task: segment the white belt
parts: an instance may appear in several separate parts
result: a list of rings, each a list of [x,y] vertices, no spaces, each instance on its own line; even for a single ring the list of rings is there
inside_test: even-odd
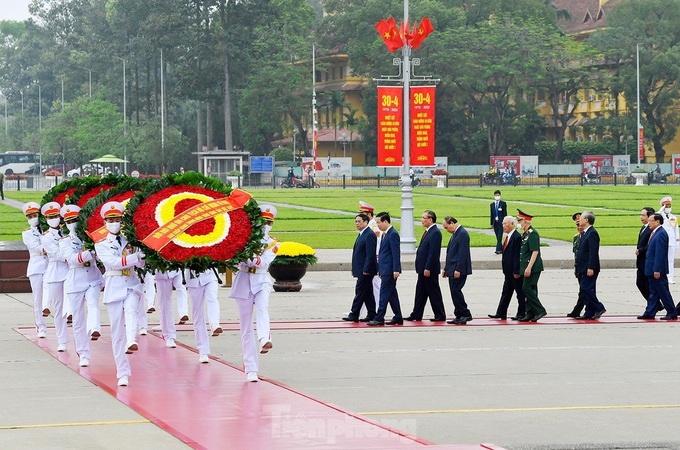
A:
[[[243,272],[252,273],[250,274],[261,273],[267,273],[267,270],[265,269],[260,269],[253,267],[248,268],[246,267],[240,267],[239,270]]]
[[[105,277],[120,276],[130,276],[132,273],[132,269],[125,269],[124,271],[122,270],[107,270],[104,274]],[[127,272],[124,275],[123,272]]]
[[[91,267],[91,265],[88,261],[87,263],[81,264],[75,264],[69,265],[69,268],[72,269],[87,268]]]
[[[30,252],[30,256],[43,256],[41,257],[47,256],[44,253],[40,252]]]

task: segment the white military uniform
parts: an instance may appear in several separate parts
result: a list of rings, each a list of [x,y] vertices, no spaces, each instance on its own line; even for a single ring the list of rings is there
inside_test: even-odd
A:
[[[72,309],[73,317],[72,325],[77,354],[82,358],[90,358],[89,338],[94,331],[100,332],[100,321],[99,298],[101,289],[104,283],[100,270],[96,266],[94,252],[84,250],[82,241],[73,232],[60,240],[60,252],[67,262],[69,269],[64,285],[64,290]],[[62,209],[62,216],[67,219],[64,213],[69,214],[64,209],[75,208],[71,205],[65,205]],[[85,313],[85,304],[87,304],[87,317]]]
[[[43,310],[48,307],[48,303],[43,301],[46,292],[43,288],[43,274],[45,273],[48,263],[48,258],[46,253],[43,249],[41,241],[41,234],[39,226],[32,226],[22,231],[22,239],[28,250],[30,256],[26,274],[29,279],[33,296],[34,316],[34,320],[37,333],[46,333],[46,324],[43,314]],[[25,214],[40,213],[40,205],[33,202],[25,204],[23,210]]]
[[[160,318],[161,329],[164,340],[172,339],[176,339],[176,331],[175,322],[173,317],[172,300],[172,291],[174,286],[177,293],[178,303],[181,296],[185,297],[185,304],[187,294],[186,289],[182,282],[181,273],[177,270],[166,272],[157,271],[154,277],[156,285],[156,290],[159,298]]]
[[[253,305],[256,311],[256,325],[259,345],[261,349],[266,344],[271,342],[269,313],[268,309],[270,292],[273,288],[273,283],[268,271],[269,266],[276,256],[278,249],[279,241],[265,234],[262,241],[263,253],[244,263],[239,264],[238,270],[235,274],[229,297],[236,300],[239,311],[239,318],[244,367],[245,373],[258,372],[258,362],[257,349],[255,344],[253,326]]]
[[[207,332],[204,305],[210,302],[217,302],[218,286],[218,281],[214,271],[209,269],[198,274],[187,269],[185,273],[186,286],[192,301],[192,310],[196,345],[200,355],[210,355],[210,349],[209,340]],[[209,302],[208,298],[212,299]]]
[[[661,201],[661,208],[658,212],[664,219],[663,227],[666,231],[668,235],[668,265],[669,269],[668,278],[668,283],[674,283],[674,262],[676,249],[679,243],[678,241],[680,237],[678,231],[677,217],[670,213],[670,205],[669,208],[669,213],[665,212],[665,207],[666,203],[671,204],[672,198],[670,197],[664,197]]]
[[[141,335],[146,335],[148,326],[147,313],[149,303],[154,304],[156,292],[155,280],[155,276],[153,272],[148,271],[144,275],[142,282],[143,286],[143,294],[140,298],[137,307],[137,317],[138,329]]]
[[[61,232],[59,228],[54,228],[50,227],[41,237],[41,244],[48,257],[48,264],[43,279],[45,288],[47,292],[47,297],[53,313],[58,344],[58,348],[66,346],[69,340],[68,330],[66,320],[66,312],[64,308],[64,282],[69,269],[65,259],[60,253],[59,242],[61,238]],[[60,205],[55,202],[50,202],[42,206],[42,211],[43,215],[51,215],[55,213],[59,214]]]
[[[126,351],[131,345],[136,344],[135,340],[137,327],[137,306],[143,293],[143,286],[133,267],[144,267],[144,262],[141,258],[141,252],[133,252],[124,236],[109,233],[106,239],[96,244],[95,248],[98,259],[104,264],[106,271],[104,275],[105,281],[105,288],[103,301],[109,311],[113,352],[117,370],[117,379],[131,374],[129,362]],[[116,238],[120,237],[120,243]],[[106,203],[102,209],[106,207]]]

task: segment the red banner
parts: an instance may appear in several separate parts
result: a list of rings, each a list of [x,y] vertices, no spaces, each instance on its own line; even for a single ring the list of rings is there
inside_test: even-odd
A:
[[[402,166],[403,138],[403,87],[390,87],[378,86],[378,106],[377,110],[378,118],[378,149],[377,166]]]
[[[411,123],[410,132],[410,166],[435,166],[435,86],[422,86],[420,87],[412,87],[410,91],[410,119]]]
[[[638,151],[639,159],[640,161],[644,160],[644,129],[641,125],[639,128],[639,141],[638,146],[639,144]]]

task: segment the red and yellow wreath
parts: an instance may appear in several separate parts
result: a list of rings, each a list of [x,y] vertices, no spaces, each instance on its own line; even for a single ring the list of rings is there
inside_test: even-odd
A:
[[[231,266],[252,257],[259,248],[263,223],[256,203],[246,191],[234,190],[215,179],[206,177],[196,173],[189,173],[184,175],[169,175],[145,188],[141,194],[135,195],[128,206],[124,220],[123,231],[133,245],[140,246],[146,254],[147,265],[151,268],[165,271],[187,267],[197,271],[226,265]]]

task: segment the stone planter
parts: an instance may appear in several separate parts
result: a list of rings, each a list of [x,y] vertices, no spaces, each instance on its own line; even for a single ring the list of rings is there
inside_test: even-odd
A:
[[[308,265],[305,261],[305,263],[275,264],[271,264],[269,267],[269,273],[275,280],[273,285],[275,292],[298,292],[302,289],[301,279],[306,273]]]
[[[445,181],[447,177],[446,175],[434,175],[433,177],[437,180],[437,184],[436,187],[439,188],[445,188]]]
[[[635,185],[638,186],[643,186],[644,184],[644,179],[649,175],[646,173],[642,173],[632,172],[631,175],[635,178],[636,182]]]

